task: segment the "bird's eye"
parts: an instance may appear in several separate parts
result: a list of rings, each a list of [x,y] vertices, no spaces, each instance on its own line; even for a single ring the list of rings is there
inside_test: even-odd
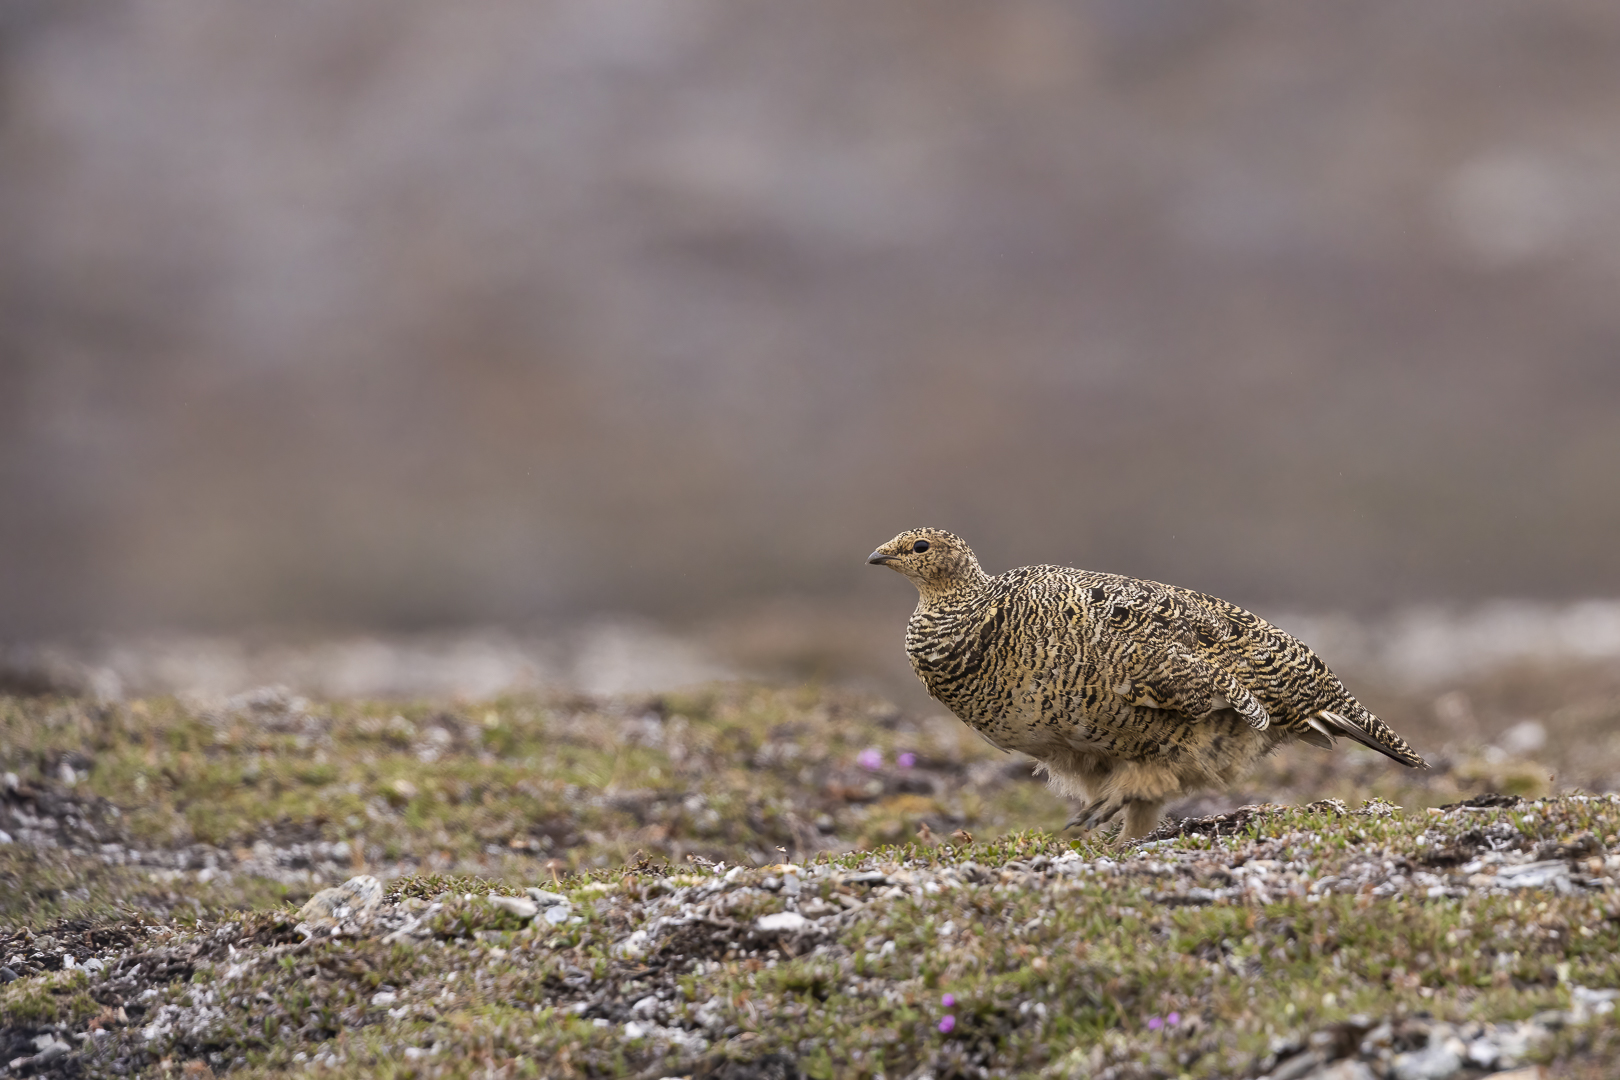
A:
[[[926,552],[930,546],[929,542],[925,540],[916,540],[912,547],[913,552],[920,554]]]

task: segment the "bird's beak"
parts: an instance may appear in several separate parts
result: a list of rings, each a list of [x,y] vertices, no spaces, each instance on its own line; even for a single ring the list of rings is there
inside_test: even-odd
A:
[[[867,563],[879,565],[898,558],[896,556],[887,554],[880,550],[876,550],[868,558]]]

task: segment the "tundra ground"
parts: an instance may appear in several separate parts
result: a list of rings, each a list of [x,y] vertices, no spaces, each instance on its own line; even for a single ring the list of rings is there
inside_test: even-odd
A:
[[[1409,772],[1359,748],[1279,753],[1241,791],[1191,800],[1144,845],[1058,832],[1069,808],[953,719],[905,715],[880,701],[821,688],[731,684],[650,699],[525,698],[479,703],[310,702],[273,690],[215,703],[155,699],[106,704],[65,697],[0,697],[0,1053],[0,1075],[403,1075],[953,1077],[1475,1077],[1543,1062],[1555,1076],[1608,1076],[1619,1055],[1611,991],[1620,987],[1620,806],[1606,795],[1620,710],[1605,673],[1471,687],[1470,731],[1456,732],[1457,702],[1394,698],[1381,712],[1438,764],[1432,773]],[[316,891],[370,876],[377,895],[323,919],[298,912]],[[1524,734],[1523,715],[1539,717],[1542,745]]]

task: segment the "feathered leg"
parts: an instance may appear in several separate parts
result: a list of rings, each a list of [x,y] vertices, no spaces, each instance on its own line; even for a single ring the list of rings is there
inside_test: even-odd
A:
[[[1132,800],[1125,803],[1125,819],[1121,839],[1138,839],[1153,831],[1157,826],[1162,806],[1162,801],[1154,800]]]
[[[1091,829],[1104,825],[1119,813],[1122,808],[1121,801],[1113,797],[1103,797],[1095,800],[1076,810],[1064,828],[1076,828]]]

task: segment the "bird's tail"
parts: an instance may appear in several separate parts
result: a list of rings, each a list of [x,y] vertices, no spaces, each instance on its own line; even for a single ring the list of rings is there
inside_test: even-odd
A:
[[[1409,744],[1377,717],[1364,709],[1360,709],[1360,715],[1353,720],[1338,712],[1322,710],[1311,718],[1312,726],[1329,735],[1347,737],[1369,748],[1377,751],[1408,767],[1428,769],[1429,765]],[[1326,723],[1319,724],[1314,721],[1318,718]]]

